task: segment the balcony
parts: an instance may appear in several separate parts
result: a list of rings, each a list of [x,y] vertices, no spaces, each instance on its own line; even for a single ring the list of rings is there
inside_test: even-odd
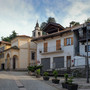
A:
[[[53,46],[51,47],[39,49],[39,53],[43,55],[47,54],[58,53],[65,51],[63,50],[63,46],[60,46],[56,48],[56,46]]]
[[[87,37],[85,36],[81,37],[79,37],[79,42],[86,42],[86,39]],[[89,37],[88,35],[88,39],[90,42],[90,35]]]

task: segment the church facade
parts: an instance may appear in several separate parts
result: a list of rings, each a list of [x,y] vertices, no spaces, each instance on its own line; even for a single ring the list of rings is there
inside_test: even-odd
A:
[[[18,35],[17,37],[10,41],[12,42],[8,44],[8,42],[4,43],[5,44],[0,44],[1,49],[2,47],[6,48],[4,49],[0,52],[0,56],[3,52],[3,55],[4,53],[3,58],[0,58],[0,69],[11,70],[27,70],[27,67],[30,65],[36,65],[37,63],[37,56],[36,52],[37,48],[36,43],[31,41],[33,37],[28,36],[24,35]],[[39,35],[42,34],[40,29],[39,26],[39,25],[37,21],[34,32],[32,33],[35,33],[35,37],[37,37],[37,35],[41,36]],[[9,45],[9,47],[7,48],[4,47],[6,46]],[[2,41],[0,42],[5,42],[3,41]]]

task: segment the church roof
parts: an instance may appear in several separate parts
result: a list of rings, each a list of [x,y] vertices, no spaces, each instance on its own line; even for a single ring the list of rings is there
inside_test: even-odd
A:
[[[4,44],[11,45],[11,43],[4,41],[0,41],[0,44]]]
[[[18,50],[20,49],[16,46],[13,46],[5,50],[4,51],[4,52],[10,50],[11,49]]]
[[[37,20],[36,27],[39,27],[39,24]]]

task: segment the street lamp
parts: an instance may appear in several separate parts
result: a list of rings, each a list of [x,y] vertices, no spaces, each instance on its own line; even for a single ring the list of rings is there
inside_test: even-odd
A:
[[[87,68],[86,66],[86,71],[87,83],[89,83],[89,67],[88,54],[88,32],[90,29],[90,23],[86,23],[86,28],[87,26],[86,31],[86,37],[87,49],[87,57],[86,62]]]

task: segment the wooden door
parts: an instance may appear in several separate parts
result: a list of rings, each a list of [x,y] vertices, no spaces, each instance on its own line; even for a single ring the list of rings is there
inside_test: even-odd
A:
[[[70,68],[71,66],[71,56],[67,56],[67,68]]]

